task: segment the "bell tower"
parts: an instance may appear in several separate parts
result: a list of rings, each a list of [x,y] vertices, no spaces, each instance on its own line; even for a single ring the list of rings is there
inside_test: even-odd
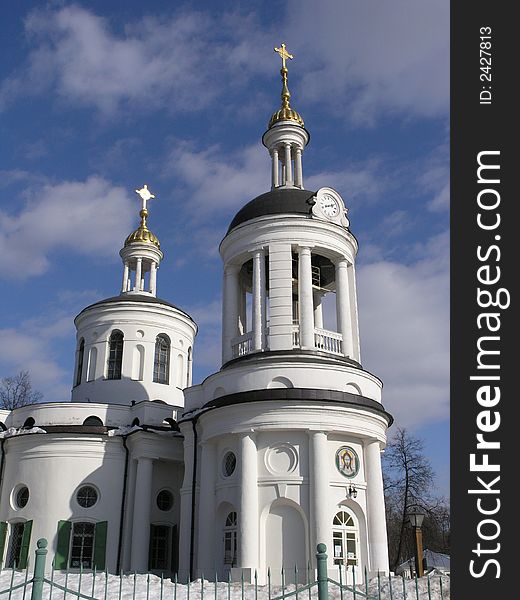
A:
[[[271,189],[244,205],[233,218],[219,248],[223,263],[222,369],[185,391],[187,411],[179,422],[187,450],[181,522],[181,553],[193,577],[217,570],[225,579],[232,564],[251,574],[279,573],[282,565],[296,565],[301,573],[313,562],[317,543],[325,543],[329,549],[329,568],[355,567],[358,581],[364,570],[389,572],[380,452],[386,444],[386,430],[393,420],[381,403],[382,381],[362,368],[359,342],[355,262],[359,244],[352,233],[345,203],[339,192],[326,185],[315,191],[305,189],[302,156],[310,137],[300,114],[290,104],[287,61],[293,58],[284,45],[275,49],[282,59],[281,107],[273,113],[262,140],[270,155]],[[226,523],[236,523],[236,547],[219,547],[227,532]],[[193,533],[188,530],[192,517],[196,525]],[[197,517],[190,510],[199,501]]]

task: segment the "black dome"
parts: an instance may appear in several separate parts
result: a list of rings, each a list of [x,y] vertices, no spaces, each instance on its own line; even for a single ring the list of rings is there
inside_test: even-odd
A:
[[[228,229],[228,233],[237,226],[245,222],[261,216],[289,214],[295,214],[310,215],[314,202],[312,199],[316,193],[308,190],[304,190],[297,188],[277,188],[255,198],[240,209],[233,219]]]

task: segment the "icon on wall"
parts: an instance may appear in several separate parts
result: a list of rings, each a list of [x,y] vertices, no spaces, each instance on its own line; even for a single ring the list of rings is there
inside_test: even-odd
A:
[[[336,467],[343,476],[351,478],[358,474],[359,467],[359,459],[355,450],[348,446],[341,446],[336,453]]]

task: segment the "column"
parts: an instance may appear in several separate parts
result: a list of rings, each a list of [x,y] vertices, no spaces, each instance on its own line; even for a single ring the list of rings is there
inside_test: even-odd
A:
[[[257,448],[254,433],[244,433],[241,438],[240,442],[241,462],[240,501],[238,517],[239,527],[239,567],[254,569],[258,567],[258,548],[259,544],[258,533],[258,488],[257,465]]]
[[[238,335],[241,335],[247,333],[247,304],[246,291],[242,283],[241,279],[239,274],[238,289],[238,297],[237,304],[239,312],[238,317]]]
[[[278,149],[274,148],[271,153],[272,157],[272,188],[279,187],[279,164]]]
[[[314,324],[315,328],[323,329],[324,326],[323,321],[323,312],[322,301],[324,294],[321,292],[314,290],[313,294],[314,300]]]
[[[136,269],[135,284],[134,291],[140,291],[141,287],[142,271],[142,258],[137,258],[136,263]]]
[[[237,265],[226,265],[224,269],[223,291],[222,312],[222,362],[225,363],[233,357],[231,343],[233,338],[238,337],[238,316],[239,308],[238,303],[239,281],[239,273],[240,267]]]
[[[200,467],[199,515],[198,524],[198,569],[199,577],[202,573],[207,577],[214,576],[216,565],[216,557],[219,553],[215,553],[215,484],[216,462],[216,450],[215,445],[209,442],[202,443]]]
[[[153,469],[153,459],[146,457],[138,458],[136,475],[134,499],[134,508],[132,538],[131,553],[131,570],[142,573],[148,571],[148,558],[150,538],[150,512]]]
[[[366,495],[367,505],[367,511],[368,533],[370,557],[370,568],[372,572],[380,571],[388,574],[389,569],[384,497],[380,450],[380,443],[376,440],[368,442],[365,448],[365,462],[367,485]]]
[[[266,308],[265,275],[265,258],[263,250],[256,250],[253,255],[253,288],[252,311],[253,350],[262,350],[264,346],[264,328]]]
[[[348,279],[348,261],[345,259],[340,259],[336,264],[335,274],[336,282],[336,302],[337,328],[338,332],[342,334],[342,348],[344,356],[352,357],[353,353],[352,328],[350,300],[349,284]]]
[[[157,266],[154,260],[153,262],[152,260],[150,268],[150,290],[151,294],[156,295],[156,286]]]
[[[329,484],[328,478],[329,468],[329,462],[327,452],[327,435],[323,432],[309,432],[310,436],[310,456],[311,478],[310,482],[312,526],[315,536],[314,547],[319,543],[325,543],[332,553],[331,524],[332,515],[329,514],[328,506]]]
[[[352,329],[353,351],[353,357],[357,362],[361,362],[360,350],[359,331],[358,321],[357,304],[356,277],[354,263],[348,267],[349,288],[351,309]]]
[[[123,292],[127,291],[128,285],[129,268],[128,261],[124,260],[124,270],[122,284],[122,292]]]
[[[290,143],[285,143],[285,157],[286,179],[285,183],[288,187],[293,185],[292,169],[291,156],[291,147]]]
[[[295,155],[295,185],[298,187],[303,188],[302,162],[302,151],[300,148],[296,148]]]
[[[299,313],[300,343],[301,348],[311,349],[315,347],[314,338],[314,316],[311,261],[311,249],[308,247],[299,247],[298,284]]]

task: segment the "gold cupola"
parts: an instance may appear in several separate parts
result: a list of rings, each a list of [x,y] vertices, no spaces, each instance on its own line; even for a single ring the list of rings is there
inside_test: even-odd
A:
[[[155,234],[148,229],[146,223],[146,219],[148,215],[148,210],[144,207],[140,212],[141,222],[138,228],[127,237],[124,244],[125,247],[131,244],[136,243],[148,243],[152,244],[158,248],[160,248],[160,244],[159,240]]]
[[[159,239],[147,228],[146,221],[148,215],[148,211],[146,205],[147,201],[156,197],[150,193],[146,184],[144,184],[143,188],[139,190],[135,190],[142,200],[142,207],[140,211],[141,222],[138,228],[127,237],[124,244],[125,247],[134,243],[151,243],[159,249],[160,245]]]
[[[273,48],[279,54],[282,60],[282,67],[280,71],[282,78],[282,91],[281,95],[282,105],[280,109],[273,113],[268,124],[268,130],[280,121],[293,121],[302,127],[304,127],[304,122],[302,117],[297,111],[290,107],[290,99],[291,95],[288,86],[288,70],[286,64],[286,59],[293,59],[293,55],[288,52],[284,43],[282,43],[280,48]]]

